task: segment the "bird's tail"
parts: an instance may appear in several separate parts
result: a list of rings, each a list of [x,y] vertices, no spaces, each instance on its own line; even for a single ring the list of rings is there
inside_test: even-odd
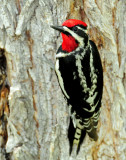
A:
[[[94,113],[95,114],[91,117],[93,118],[86,119],[83,121],[84,127],[90,138],[91,138],[95,141],[97,141],[98,137],[97,132],[97,126],[100,112],[99,110],[98,112]]]
[[[70,122],[68,131],[68,135],[70,146],[70,154],[71,154],[73,147],[74,144],[76,144],[77,148],[77,155],[80,149],[80,147],[85,137],[86,133],[88,133],[89,137],[93,139],[95,141],[97,141],[98,137],[97,132],[97,127],[99,115],[100,112],[98,112],[94,114],[92,118],[89,118],[81,120],[77,119],[79,120],[76,119],[76,126],[74,126],[74,123],[72,118],[70,118]]]
[[[83,129],[83,125],[81,124],[77,125],[76,128],[74,127],[72,119],[70,117],[70,123],[68,131],[68,135],[70,146],[70,155],[72,151],[72,149],[74,144],[76,144],[77,148],[77,155],[80,149],[80,147],[85,137],[86,133],[87,132]]]
[[[87,133],[88,133],[89,137],[93,139],[95,141],[97,141],[98,137],[97,132],[97,126],[98,120],[96,123],[93,119],[93,122],[91,118],[90,120],[89,118],[88,123],[89,124],[85,124],[85,128]]]

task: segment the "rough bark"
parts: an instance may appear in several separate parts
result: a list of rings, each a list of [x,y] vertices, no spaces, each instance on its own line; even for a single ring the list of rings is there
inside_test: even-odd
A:
[[[77,157],[72,159],[81,160],[126,160],[126,74],[126,18],[126,0],[120,0],[65,0],[0,0],[0,48],[4,50],[7,62],[7,78],[5,83],[10,87],[6,92],[6,85],[3,90],[4,97],[8,97],[8,102],[9,109],[7,110],[1,94],[1,104],[7,112],[6,116],[7,118],[6,142],[3,143],[3,135],[0,133],[0,159],[3,160],[7,159],[12,160],[69,160],[69,145],[67,137],[68,122],[68,109],[58,84],[54,69],[55,57],[55,53],[61,42],[61,38],[59,34],[50,28],[50,24],[61,25],[63,21],[70,18],[81,19],[87,23],[90,37],[97,45],[101,56],[104,72],[104,90],[101,113],[98,128],[98,132],[99,138],[97,142],[91,141],[88,136],[86,138]]]

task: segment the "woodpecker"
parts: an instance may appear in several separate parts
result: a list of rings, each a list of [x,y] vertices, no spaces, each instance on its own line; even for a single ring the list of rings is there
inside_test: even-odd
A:
[[[87,32],[87,24],[80,20],[73,19],[69,19],[64,22],[61,26],[51,26],[52,28],[61,32],[62,37],[63,41],[56,54],[55,71],[62,91],[69,107],[70,111],[70,122],[68,132],[68,137],[70,145],[70,155],[75,144],[77,149],[77,155],[81,145],[84,139],[86,134],[88,134],[90,138],[95,141],[98,139],[97,130],[97,126],[100,113],[101,102],[103,89],[103,71],[100,56],[97,48],[94,42],[89,39]]]

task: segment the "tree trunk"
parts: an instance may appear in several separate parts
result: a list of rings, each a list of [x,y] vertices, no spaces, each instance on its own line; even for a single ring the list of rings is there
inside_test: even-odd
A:
[[[67,19],[73,18],[85,21],[88,25],[88,32],[91,38],[96,44],[100,53],[101,58],[104,71],[104,87],[102,105],[100,118],[98,126],[98,132],[99,138],[97,142],[91,141],[87,135],[78,155],[79,156],[72,158],[78,160],[126,160],[126,105],[126,67],[125,63],[126,59],[126,1],[124,0],[70,0],[13,0],[0,0],[0,48],[6,57],[7,67],[7,77],[4,83],[1,91],[0,108],[0,160],[69,160],[69,144],[67,136],[67,131],[69,123],[69,115],[68,108],[60,89],[58,83],[54,70],[55,56],[56,51],[61,43],[61,35],[49,27],[52,25],[60,25]]]

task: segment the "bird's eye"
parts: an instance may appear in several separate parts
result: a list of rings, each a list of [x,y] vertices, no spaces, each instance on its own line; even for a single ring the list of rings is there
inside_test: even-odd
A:
[[[73,27],[72,29],[75,33],[76,31],[77,33],[78,29],[77,27]]]

